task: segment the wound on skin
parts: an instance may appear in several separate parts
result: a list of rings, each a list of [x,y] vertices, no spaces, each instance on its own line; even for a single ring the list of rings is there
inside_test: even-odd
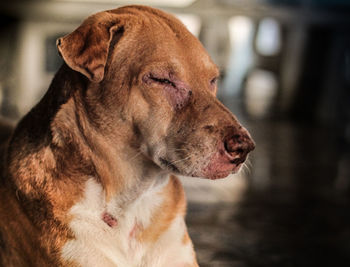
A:
[[[116,219],[110,214],[106,212],[105,211],[102,215],[102,220],[109,226],[113,228],[113,227],[117,226],[117,219]]]

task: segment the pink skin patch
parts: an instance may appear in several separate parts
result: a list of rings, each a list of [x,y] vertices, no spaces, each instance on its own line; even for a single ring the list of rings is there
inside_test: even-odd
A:
[[[135,223],[132,229],[129,234],[129,239],[135,238],[139,229],[140,229],[140,226],[138,222],[135,222]]]
[[[188,89],[188,85],[187,87],[183,82],[179,81],[172,83],[176,86],[170,85],[166,85],[164,88],[165,95],[167,99],[170,104],[175,110],[179,110],[186,106],[191,95],[192,95],[192,91]]]
[[[113,227],[117,226],[117,220],[110,214],[106,212],[105,211],[102,215],[102,220],[109,226],[113,228]]]
[[[215,179],[224,178],[228,176],[229,174],[238,172],[242,164],[242,162],[238,163],[232,163],[240,156],[234,156],[228,153],[225,149],[223,143],[220,143],[217,152],[214,153],[210,159],[208,165],[203,169],[202,176],[206,177],[213,180]]]

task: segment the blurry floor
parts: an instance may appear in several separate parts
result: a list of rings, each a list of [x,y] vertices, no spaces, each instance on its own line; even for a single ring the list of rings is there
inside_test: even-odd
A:
[[[250,159],[251,163],[250,172],[246,172],[244,180],[245,186],[240,185],[232,194],[238,194],[238,197],[225,201],[201,203],[191,198],[192,189],[187,187],[187,193],[190,200],[187,219],[190,233],[196,249],[200,267],[225,267],[262,266],[266,267],[335,266],[350,266],[350,213],[349,208],[350,156],[344,151],[340,155],[335,136],[329,130],[292,124],[287,122],[279,122],[257,123],[245,123],[256,141],[257,147]],[[207,193],[203,191],[204,199]]]

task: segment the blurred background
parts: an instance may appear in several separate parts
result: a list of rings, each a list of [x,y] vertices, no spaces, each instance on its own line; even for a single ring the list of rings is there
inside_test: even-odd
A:
[[[147,4],[172,13],[181,19],[191,32],[199,38],[221,70],[218,98],[237,115],[239,119],[250,131],[257,144],[256,148],[242,172],[238,175],[219,181],[183,178],[189,203],[187,220],[201,267],[288,266],[350,266],[350,216],[349,212],[350,184],[350,1],[346,0],[149,0],[139,1],[117,0],[13,0],[0,2],[0,116],[9,124],[15,124],[44,94],[54,74],[62,63],[55,46],[56,39],[70,32],[78,26],[85,17],[95,12],[128,4]],[[0,137],[9,129],[5,127]]]

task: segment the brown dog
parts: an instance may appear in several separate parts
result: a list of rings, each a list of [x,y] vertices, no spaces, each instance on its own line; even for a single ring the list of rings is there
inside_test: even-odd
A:
[[[197,39],[189,33],[181,23],[171,15],[148,7],[130,6],[96,14],[90,17],[74,32],[58,40],[57,45],[65,63],[56,75],[46,95],[22,120],[17,127],[9,144],[0,187],[0,266],[116,266],[120,267],[197,266],[191,241],[187,233],[184,218],[186,206],[183,189],[177,178],[170,173],[213,179],[225,177],[231,173],[237,172],[254,145],[248,133],[235,118],[215,97],[218,71]]]

